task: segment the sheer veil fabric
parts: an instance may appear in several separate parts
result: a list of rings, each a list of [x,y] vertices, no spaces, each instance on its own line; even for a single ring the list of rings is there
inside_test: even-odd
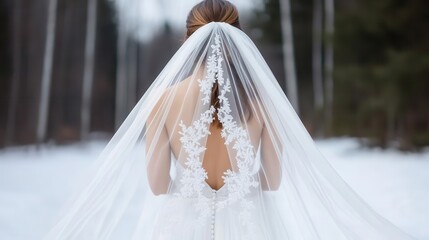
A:
[[[341,239],[390,240],[411,238],[375,212],[355,194],[331,167],[319,151],[290,104],[268,66],[254,44],[244,32],[226,23],[212,22],[200,28],[182,45],[132,111],[103,151],[94,165],[88,182],[65,209],[64,213],[45,239],[124,239],[155,240],[180,239],[185,240],[226,239],[284,240]]]

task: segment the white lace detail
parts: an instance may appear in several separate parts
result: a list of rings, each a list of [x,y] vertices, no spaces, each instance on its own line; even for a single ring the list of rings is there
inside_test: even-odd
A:
[[[185,164],[187,167],[183,169],[183,174],[180,180],[182,186],[176,196],[188,198],[195,196],[197,196],[196,209],[200,214],[198,222],[202,223],[205,217],[207,217],[211,214],[210,209],[210,199],[201,193],[205,186],[205,181],[208,177],[208,174],[202,166],[201,155],[206,149],[200,142],[204,138],[210,133],[209,128],[214,119],[215,107],[210,105],[210,108],[203,113],[201,115],[199,119],[194,121],[191,126],[187,127],[182,120],[179,125],[182,130],[178,133],[182,135],[180,140],[187,155],[187,158]],[[200,90],[203,95],[203,105],[209,104],[211,97],[211,91],[216,79],[216,75],[220,67],[217,56],[220,52],[216,49],[220,49],[220,41],[215,41],[215,45],[211,45],[212,51],[212,55],[208,58],[206,66],[207,70],[204,80],[198,79]]]
[[[221,106],[217,110],[218,117],[223,127],[221,135],[225,140],[226,145],[233,143],[233,147],[236,151],[236,158],[238,171],[227,170],[222,177],[228,189],[228,195],[227,199],[219,201],[217,205],[220,209],[228,205],[241,199],[241,204],[242,210],[239,217],[243,225],[250,226],[250,217],[249,210],[254,207],[253,202],[245,198],[246,194],[250,193],[250,187],[256,187],[260,184],[251,173],[249,167],[254,160],[254,153],[252,144],[246,130],[239,126],[231,115],[231,106],[226,94],[231,91],[231,84],[229,78],[224,79],[222,64],[224,60],[222,56],[220,35],[216,35],[214,39],[214,44],[211,46],[212,50],[206,64],[207,70],[206,77],[202,80],[198,80],[201,91],[203,95],[203,106],[210,103],[212,89],[215,82],[217,81],[221,90],[220,94],[218,97]],[[204,182],[208,177],[207,173],[202,166],[201,154],[207,149],[199,142],[210,134],[209,128],[214,119],[213,116],[216,110],[212,104],[209,109],[202,114],[199,119],[194,121],[191,126],[187,127],[182,121],[180,123],[181,131],[179,132],[182,136],[180,140],[187,155],[184,172],[180,181],[182,185],[180,192],[176,195],[182,197],[188,197],[197,196],[198,200],[195,208],[200,212],[200,219],[210,215],[210,199],[202,194],[203,189],[206,183]]]
[[[211,105],[210,109],[201,114],[200,118],[198,120],[194,121],[192,125],[188,127],[186,127],[182,120],[179,125],[183,129],[179,132],[182,136],[180,140],[187,155],[187,160],[184,164],[188,167],[183,169],[183,175],[180,181],[185,186],[181,188],[181,193],[183,197],[191,197],[195,193],[200,193],[205,186],[203,181],[208,177],[207,173],[202,166],[202,162],[200,160],[201,153],[207,149],[203,146],[201,146],[200,141],[209,134],[210,134],[208,126],[212,123],[213,119],[213,113],[215,112],[215,108]]]
[[[230,102],[226,96],[231,90],[231,84],[229,78],[227,78],[224,85],[223,70],[218,73],[218,83],[221,90],[221,94],[218,97],[220,104],[217,115],[219,120],[222,124],[221,136],[225,139],[225,144],[229,145],[230,143],[234,143],[233,147],[236,151],[236,159],[238,168],[238,172],[231,171],[230,169],[225,172],[223,177],[224,181],[228,188],[229,193],[228,202],[233,202],[241,199],[241,206],[242,210],[240,213],[240,220],[245,225],[250,225],[250,219],[249,210],[255,207],[254,206],[253,202],[244,197],[249,193],[251,187],[256,187],[260,184],[251,173],[249,167],[254,161],[254,154],[253,147],[247,132],[243,127],[238,126],[237,122],[234,120],[231,114]]]
[[[215,37],[215,44],[211,45],[212,51],[212,55],[209,56],[207,62],[206,66],[207,68],[207,72],[204,80],[198,80],[200,88],[200,90],[204,95],[203,99],[202,100],[204,105],[209,103],[211,98],[211,96],[212,88],[216,80],[216,75],[223,72],[221,64],[222,60],[223,61],[220,50],[221,45],[219,37]]]

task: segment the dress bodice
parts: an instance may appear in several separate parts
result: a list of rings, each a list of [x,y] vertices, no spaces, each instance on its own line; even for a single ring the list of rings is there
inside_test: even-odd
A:
[[[217,190],[213,189],[206,181],[202,181],[202,187],[201,191],[202,195],[208,198],[212,198],[213,194],[215,193],[219,200],[220,199],[226,199],[228,196],[228,183],[224,183],[222,187]],[[180,181],[185,173],[185,168],[182,164],[178,163],[176,163],[176,175],[175,179],[172,184],[172,187],[170,193],[176,193],[180,192],[180,190],[185,185],[184,183]],[[199,194],[195,193],[189,198],[197,198]]]

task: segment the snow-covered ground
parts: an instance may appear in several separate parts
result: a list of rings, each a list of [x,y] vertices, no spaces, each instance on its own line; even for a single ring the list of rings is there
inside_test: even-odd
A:
[[[73,180],[78,175],[86,168],[102,149],[106,142],[92,142],[88,144],[79,144],[57,147],[46,147],[38,150],[34,147],[12,148],[0,151],[0,240],[25,240],[40,239],[46,231],[59,210],[64,200],[70,192]],[[344,179],[371,205],[384,216],[406,231],[413,235],[418,239],[429,239],[429,151],[422,153],[403,153],[393,150],[387,150],[362,149],[354,139],[331,139],[317,142],[321,150]]]

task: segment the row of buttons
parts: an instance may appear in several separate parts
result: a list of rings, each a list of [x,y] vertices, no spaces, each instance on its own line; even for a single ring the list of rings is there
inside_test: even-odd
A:
[[[213,194],[212,199],[212,204],[211,225],[211,239],[214,240],[215,238],[215,220],[216,208],[215,210],[216,204],[216,190],[212,189]]]

